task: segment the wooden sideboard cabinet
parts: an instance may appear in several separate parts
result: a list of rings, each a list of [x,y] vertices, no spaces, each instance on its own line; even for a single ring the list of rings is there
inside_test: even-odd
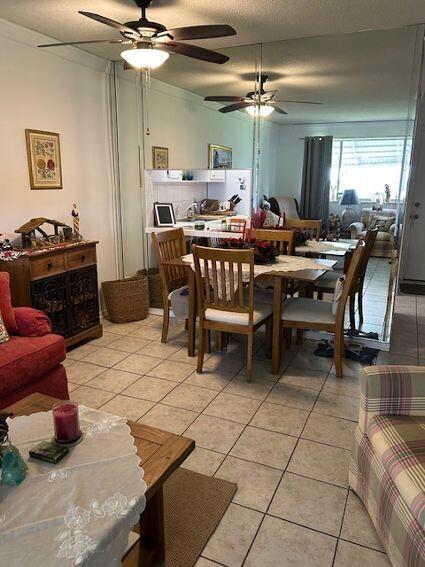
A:
[[[64,246],[56,249],[35,250],[13,261],[0,262],[0,270],[10,272],[12,300],[13,306],[31,306],[46,313],[52,321],[53,332],[64,336],[68,347],[85,340],[102,336],[102,326],[100,322],[96,251],[96,241],[89,241]]]

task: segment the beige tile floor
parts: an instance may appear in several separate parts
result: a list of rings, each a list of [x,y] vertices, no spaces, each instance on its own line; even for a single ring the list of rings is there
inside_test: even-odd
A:
[[[219,565],[230,567],[322,567],[390,566],[370,521],[358,497],[347,489],[347,472],[351,443],[356,422],[359,402],[358,381],[361,364],[346,362],[344,380],[336,380],[332,360],[314,357],[315,342],[310,340],[285,352],[280,376],[270,374],[270,362],[263,355],[261,333],[256,338],[254,383],[247,385],[244,376],[245,352],[243,343],[233,339],[227,353],[214,353],[208,357],[203,375],[196,374],[195,361],[186,355],[186,337],[182,326],[174,322],[168,345],[159,343],[160,317],[151,316],[145,321],[123,325],[105,324],[103,337],[69,352],[66,364],[73,400],[196,439],[197,447],[185,463],[186,468],[239,483],[232,503],[198,561],[197,567],[213,567]],[[401,296],[397,302],[391,351],[379,353],[378,363],[425,364],[425,297]]]

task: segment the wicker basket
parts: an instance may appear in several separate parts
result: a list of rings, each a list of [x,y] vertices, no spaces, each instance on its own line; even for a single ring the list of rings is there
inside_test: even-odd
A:
[[[147,318],[149,311],[149,294],[148,279],[145,275],[144,277],[137,277],[129,278],[113,281],[102,282],[101,286],[109,320],[115,323],[123,323],[141,320]]]
[[[137,272],[137,277],[147,277],[149,284],[149,303],[150,307],[158,308],[163,309],[163,294],[161,278],[159,272],[157,268],[152,268],[150,269],[142,269]]]

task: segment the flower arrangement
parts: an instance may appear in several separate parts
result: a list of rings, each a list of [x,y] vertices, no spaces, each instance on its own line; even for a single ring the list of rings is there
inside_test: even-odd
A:
[[[221,248],[234,249],[245,249],[254,248],[254,260],[255,264],[266,264],[274,262],[279,253],[275,246],[274,246],[269,242],[249,238],[249,232],[247,237],[244,241],[243,239],[231,238],[222,240]]]

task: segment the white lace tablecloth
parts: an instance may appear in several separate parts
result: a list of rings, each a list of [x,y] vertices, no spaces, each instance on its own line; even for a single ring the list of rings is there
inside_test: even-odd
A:
[[[53,436],[52,412],[42,412],[9,420],[11,441],[20,451],[28,466],[28,475],[21,485],[14,487],[0,486],[0,565],[11,567],[99,566],[108,567],[121,564],[121,560],[127,545],[128,535],[145,507],[146,485],[130,429],[124,418],[80,406],[80,425],[84,435],[82,441],[71,449],[70,453],[56,465],[29,458],[29,450],[42,440],[49,439]]]
[[[254,275],[257,276],[268,274],[278,274],[284,272],[293,272],[305,270],[333,270],[334,261],[322,260],[289,255],[280,255],[276,257],[275,262],[268,264],[254,265]],[[190,265],[194,270],[194,262],[192,253],[182,257],[182,261]],[[243,281],[249,281],[249,264],[243,264],[246,268],[243,272]]]
[[[308,240],[302,245],[296,247],[296,253],[299,254],[310,253],[325,254],[329,254],[342,255],[353,246],[353,242],[351,241],[346,242],[340,241],[333,242],[325,241]]]

